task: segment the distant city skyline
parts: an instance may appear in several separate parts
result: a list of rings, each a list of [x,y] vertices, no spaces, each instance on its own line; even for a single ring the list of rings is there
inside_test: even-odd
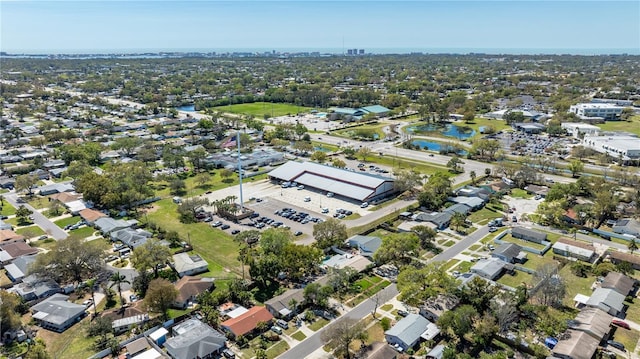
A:
[[[364,49],[366,53],[451,52],[521,53],[530,54],[543,53],[608,54],[621,53],[640,54],[640,1],[419,1],[401,2],[379,1],[155,1],[88,0],[84,1],[0,1],[0,51],[12,53],[83,53],[185,51],[314,51],[339,53],[348,49]]]

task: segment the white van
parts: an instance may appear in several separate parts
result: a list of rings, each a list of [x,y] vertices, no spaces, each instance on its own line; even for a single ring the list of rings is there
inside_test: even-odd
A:
[[[312,199],[308,196],[306,197],[304,197],[304,202],[310,202],[311,200]]]
[[[368,202],[363,202],[360,207],[363,208],[369,207],[367,206],[369,205]]]

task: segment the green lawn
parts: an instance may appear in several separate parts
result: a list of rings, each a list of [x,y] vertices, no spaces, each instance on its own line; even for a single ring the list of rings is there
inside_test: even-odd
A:
[[[83,239],[88,237],[94,234],[96,231],[95,229],[91,227],[86,226],[78,229],[72,230],[69,233],[69,237],[72,238],[78,238]]]
[[[455,175],[449,171],[448,167],[433,164],[426,162],[410,160],[404,158],[393,156],[379,156],[379,154],[375,154],[366,158],[368,160],[363,162],[369,163],[389,166],[395,169],[413,170],[427,175],[431,175],[437,172],[441,172],[445,173],[447,177],[454,177]]]
[[[450,247],[454,245],[456,242],[453,240],[449,240],[442,244],[442,245],[446,247]]]
[[[285,341],[281,341],[269,348],[266,352],[267,358],[272,359],[277,357],[288,350],[289,346]]]
[[[465,261],[462,261],[458,266],[454,268],[456,270],[460,272],[461,273],[465,273],[470,271],[470,269],[473,265],[473,263]]]
[[[604,131],[621,131],[630,132],[640,136],[640,115],[630,117],[632,118],[628,121],[608,121],[602,124],[596,125]]]
[[[545,247],[544,245],[533,242],[527,241],[521,239],[515,238],[510,234],[506,234],[505,236],[501,238],[501,240],[519,245],[525,247],[527,247],[540,250],[544,248]]]
[[[518,286],[523,283],[531,284],[532,276],[526,273],[516,270],[513,276],[507,273],[503,274],[498,280],[497,282],[514,288]]]
[[[392,309],[393,309],[393,304],[386,304],[380,307],[380,309],[384,311],[388,311]]]
[[[291,335],[292,338],[297,340],[300,341],[304,340],[306,337],[306,335],[300,331],[298,331]]]
[[[188,197],[201,195],[208,191],[213,191],[239,184],[239,179],[237,174],[235,174],[224,182],[222,177],[220,176],[221,170],[215,170],[209,172],[211,179],[206,185],[198,185],[197,180],[198,176],[188,176],[184,179],[186,187],[186,195]],[[154,181],[149,184],[157,196],[164,198],[173,197],[169,188],[169,182],[163,181]],[[251,177],[243,177],[243,183],[257,181],[267,178],[266,173]]]
[[[566,293],[564,298],[563,303],[568,306],[574,306],[573,298],[578,294],[590,295],[592,293],[591,286],[595,280],[595,276],[589,276],[585,278],[578,277],[571,272],[570,263],[561,269],[559,273],[561,277],[565,280],[566,284]]]
[[[469,247],[470,252],[471,251],[476,251],[482,247],[482,246],[478,244],[475,244]]]
[[[551,263],[558,264],[553,258],[553,254],[551,250],[548,250],[544,256],[541,256],[530,253],[527,253],[527,261],[521,266],[532,270],[536,270],[540,266],[544,264]]]
[[[636,300],[634,303],[630,303],[626,302],[629,305],[626,311],[626,319],[627,317],[630,321],[637,322],[635,323],[640,322],[640,300]]]
[[[504,214],[492,211],[486,208],[482,208],[481,210],[472,213],[466,218],[471,221],[478,224],[483,225],[487,223],[491,220],[497,218],[502,218]]]
[[[52,238],[47,238],[49,239],[35,241],[30,243],[31,246],[34,247],[50,250],[52,247],[56,242],[56,240]]]
[[[313,323],[308,326],[310,330],[317,331],[329,323],[329,321],[323,318],[319,318]]]
[[[58,220],[54,222],[58,227],[63,228],[68,225],[76,224],[81,218],[78,216],[74,216],[70,217]]]
[[[93,349],[94,338],[87,336],[86,331],[90,323],[89,317],[85,317],[81,322],[74,325],[61,334],[46,331],[45,338],[47,352],[55,359],[72,358],[87,358],[96,352]]]
[[[33,226],[24,227],[17,229],[15,233],[23,235],[27,238],[31,238],[44,235],[45,233],[41,228],[36,225],[31,225]]]
[[[509,129],[511,128],[505,121],[501,120],[490,119],[480,118],[475,118],[472,122],[468,123],[460,122],[456,124],[458,124],[470,127],[476,131],[475,137],[481,136],[479,128],[482,126],[492,126],[496,132],[503,130]]]
[[[234,276],[227,271],[241,275],[240,263],[237,259],[239,246],[234,240],[232,236],[220,230],[213,228],[206,223],[185,224],[180,222],[176,211],[177,205],[173,203],[171,199],[165,199],[154,203],[154,210],[150,211],[146,216],[148,220],[156,223],[166,230],[178,232],[183,240],[190,241],[194,251],[202,256],[209,264],[209,271],[208,275],[216,277],[227,277]]]
[[[335,131],[332,132],[332,135],[335,135],[348,138],[359,138],[364,137],[373,139],[374,133],[377,137],[377,139],[381,139],[385,138],[385,134],[383,130],[384,126],[385,127],[389,125],[385,123],[380,123],[376,124],[369,124],[360,126],[356,126],[348,128]]]
[[[445,271],[448,270],[453,267],[461,261],[457,259],[452,259],[448,261],[442,266]]]
[[[515,188],[511,190],[511,192],[510,196],[514,198],[521,198],[528,199],[533,197],[533,195],[528,193],[525,190],[517,188]]]
[[[0,211],[0,214],[6,216],[14,215],[16,210],[11,204],[5,201]]]
[[[290,114],[294,115],[298,113],[308,112],[311,108],[299,106],[291,104],[278,103],[256,102],[255,103],[235,104],[236,105],[214,107],[214,110],[222,112],[240,114],[253,115],[261,119],[266,114],[272,117],[276,117]]]
[[[340,150],[339,146],[323,143],[321,142],[313,141],[311,142],[314,148],[314,150],[322,150],[320,149],[330,152],[336,152]],[[329,157],[329,161],[326,162],[330,163],[331,162]]]
[[[36,209],[46,208],[49,207],[49,202],[48,198],[39,196],[34,196],[26,202],[30,205]]]
[[[639,339],[640,339],[640,332],[633,330],[629,330],[622,328],[616,328],[612,339],[621,343],[622,343],[629,352],[634,352]]]
[[[185,314],[187,314],[193,311],[193,309],[183,309],[185,310],[178,309],[174,309],[172,308],[168,310],[168,314],[169,318],[176,318]]]

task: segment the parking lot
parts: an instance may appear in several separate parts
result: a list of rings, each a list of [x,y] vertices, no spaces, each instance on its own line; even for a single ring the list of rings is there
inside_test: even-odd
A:
[[[537,200],[533,198],[528,199],[522,198],[513,198],[509,196],[505,196],[504,201],[508,204],[509,208],[514,208],[516,209],[513,214],[509,214],[509,221],[514,215],[520,221],[523,214],[533,214],[537,210],[538,206],[544,199]]]
[[[564,157],[567,153],[568,146],[572,143],[572,139],[556,137],[552,137],[545,135],[533,134],[529,134],[518,132],[503,132],[505,133],[493,135],[493,137],[501,141],[504,150],[513,155],[543,155],[543,154],[560,156]]]

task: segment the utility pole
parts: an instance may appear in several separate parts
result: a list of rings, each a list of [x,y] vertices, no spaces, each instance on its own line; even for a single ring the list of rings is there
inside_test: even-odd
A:
[[[239,181],[240,201],[240,205],[241,213],[244,213],[243,196],[242,182],[243,176],[242,171],[240,145],[240,130],[238,130],[237,132],[236,139],[237,143],[238,165]]]

